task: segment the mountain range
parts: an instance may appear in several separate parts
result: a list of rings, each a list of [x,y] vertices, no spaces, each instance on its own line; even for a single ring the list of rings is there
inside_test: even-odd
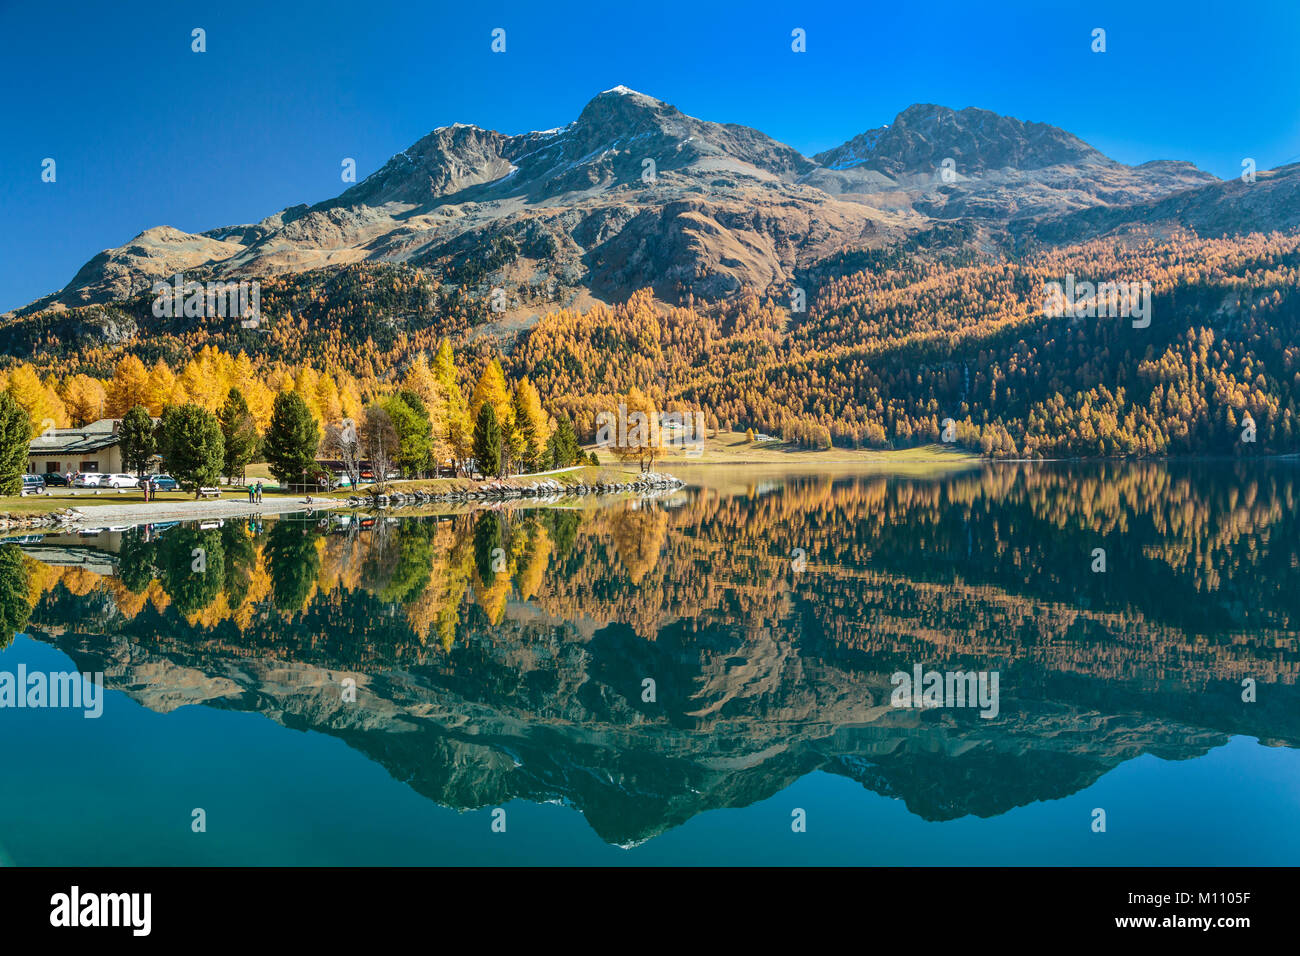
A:
[[[1158,160],[1130,166],[1117,162],[1061,128],[978,110],[919,104],[908,107],[891,123],[810,158],[752,128],[697,119],[651,96],[618,86],[593,97],[573,122],[561,128],[512,136],[462,123],[435,129],[368,177],[324,203],[291,206],[252,224],[232,225],[195,234],[160,225],[90,259],[63,289],[16,311],[20,314],[126,299],[181,271],[219,279],[264,277],[360,262],[408,262],[452,284],[547,287],[569,302],[582,293],[613,300],[645,286],[670,299],[689,293],[712,301],[742,291],[769,292],[820,261],[846,250],[885,247],[954,222],[964,223],[963,241],[995,246],[1026,242],[1064,244],[1132,229],[1190,227],[1205,236],[1289,228],[1300,223],[1297,165],[1260,173],[1255,184],[1221,180],[1184,161]]]

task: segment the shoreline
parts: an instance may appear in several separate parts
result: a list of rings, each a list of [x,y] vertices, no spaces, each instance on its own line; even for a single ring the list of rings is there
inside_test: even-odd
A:
[[[1038,458],[995,458],[977,454],[909,455],[908,450],[890,451],[886,457],[831,458],[811,457],[803,460],[792,456],[788,461],[774,458],[762,459],[735,458],[704,460],[681,459],[657,460],[658,465],[691,468],[701,467],[764,466],[795,466],[850,465],[860,467],[877,467],[883,465],[924,463],[942,465],[1018,463],[1066,463],[1079,464],[1102,463],[1135,463],[1155,462],[1172,464],[1190,462],[1211,462],[1222,463],[1300,460],[1300,451],[1246,456],[1224,455],[1198,455],[1106,456],[1090,456]]]
[[[103,505],[83,510],[72,508],[41,514],[0,518],[0,534],[66,532],[118,529],[163,522],[244,518],[332,510],[349,507],[345,500],[331,498],[316,499],[309,505],[303,500],[273,499],[258,505],[232,500],[169,501],[154,503],[139,502],[119,505]]]
[[[675,476],[651,473],[630,481],[594,480],[567,483],[548,478],[537,481],[524,481],[522,475],[509,479],[483,481],[465,489],[433,492],[396,488],[379,498],[377,509],[373,499],[356,495],[312,498],[274,497],[257,505],[235,499],[194,499],[100,505],[83,509],[71,508],[24,516],[0,517],[0,534],[48,533],[117,530],[157,523],[244,518],[335,511],[388,511],[426,504],[460,504],[480,509],[508,501],[544,504],[570,499],[656,492],[687,486]]]
[[[180,520],[201,520],[205,518],[248,517],[347,508],[346,502],[340,499],[320,498],[307,505],[306,500],[276,499],[256,504],[231,500],[203,500],[188,502],[166,502],[156,509],[152,503],[100,506],[86,510],[70,509],[78,516],[68,523],[75,525],[136,524]]]
[[[151,523],[228,519],[335,511],[374,510],[368,499],[337,493],[314,498],[310,503],[294,496],[274,496],[257,505],[233,498],[213,500],[178,499],[81,507],[73,506],[33,513],[0,513],[0,535],[134,527]],[[402,509],[425,504],[463,504],[472,507],[489,507],[497,502],[533,500],[540,504],[589,496],[604,496],[649,490],[636,481],[611,481],[605,476],[581,475],[583,466],[497,480],[436,479],[453,487],[430,489],[431,480],[394,482],[378,510]],[[1143,461],[1169,465],[1182,463],[1295,462],[1300,454],[1288,453],[1241,458],[1233,456],[1163,456],[1140,459],[1082,458],[991,459],[973,455],[934,456],[891,450],[879,458],[825,458],[781,460],[660,460],[657,464],[686,470],[743,468],[815,470],[820,468],[909,472],[918,464],[935,471],[959,471],[978,466],[1076,464]],[[691,484],[669,473],[654,476],[676,482],[679,488]]]

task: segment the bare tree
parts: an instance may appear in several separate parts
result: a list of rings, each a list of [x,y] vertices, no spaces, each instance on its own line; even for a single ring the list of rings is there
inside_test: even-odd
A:
[[[356,425],[352,419],[343,419],[338,422],[327,424],[322,441],[322,450],[326,457],[335,458],[341,461],[354,489],[360,484],[361,461],[363,456],[360,437]]]
[[[398,451],[399,440],[397,431],[388,413],[378,406],[372,405],[365,410],[360,436],[360,449],[369,461],[374,478],[374,483],[377,493],[383,493],[386,489],[388,471]]]

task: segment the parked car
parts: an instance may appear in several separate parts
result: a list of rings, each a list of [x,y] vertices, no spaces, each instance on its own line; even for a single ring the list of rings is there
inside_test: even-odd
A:
[[[73,486],[79,488],[101,487],[102,482],[107,476],[101,473],[79,473],[74,479]]]
[[[126,488],[137,487],[140,481],[136,476],[128,474],[118,473],[105,476],[101,483],[103,485],[114,488]]]
[[[67,487],[71,485],[71,481],[68,476],[58,472],[52,472],[43,476],[45,483],[48,487]]]
[[[22,474],[22,485],[20,494],[39,494],[45,491],[46,486],[45,482],[41,476],[32,474]]]
[[[174,491],[179,489],[179,486],[175,479],[165,473],[157,475],[149,476],[155,490],[162,491]]]

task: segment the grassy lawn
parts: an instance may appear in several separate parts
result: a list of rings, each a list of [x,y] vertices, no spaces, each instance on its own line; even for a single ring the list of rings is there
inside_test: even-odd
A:
[[[896,450],[852,449],[833,447],[829,449],[810,449],[780,441],[748,442],[743,432],[721,431],[708,436],[699,455],[692,458],[684,448],[666,448],[655,460],[655,470],[670,470],[675,465],[683,466],[709,464],[777,464],[806,465],[821,464],[889,466],[911,464],[943,467],[980,459],[968,451],[936,444]],[[609,449],[586,448],[587,453],[594,450],[602,463],[618,461]]]
[[[673,466],[730,464],[797,465],[867,465],[876,468],[884,466],[901,471],[912,471],[919,467],[940,470],[982,460],[980,456],[956,447],[934,444],[896,450],[854,449],[835,447],[828,449],[811,449],[780,441],[748,442],[744,432],[721,431],[708,435],[701,454],[693,457],[683,448],[666,448],[655,458],[654,471],[670,471]],[[396,489],[451,490],[472,485],[468,479],[428,479],[390,482]],[[619,474],[633,475],[638,469],[636,462],[623,463],[607,448],[587,446],[583,448],[584,454],[595,452],[602,466],[616,469]],[[257,463],[248,465],[246,472],[248,480],[275,483],[267,463]],[[312,497],[348,497],[352,489],[339,489],[321,496],[314,492]],[[576,480],[563,474],[549,475],[563,482]],[[584,472],[584,480],[590,481],[596,472]],[[360,487],[363,493],[371,486],[364,481]]]
[[[540,475],[515,475],[501,479],[504,483],[525,485],[538,481],[558,481],[561,485],[591,484],[601,481],[605,483],[617,483],[634,479],[640,472],[636,466],[626,467],[621,464],[610,464],[597,467],[583,464],[575,468],[566,468],[562,471],[547,472]],[[389,488],[395,492],[428,492],[434,494],[450,492],[470,492],[483,483],[470,479],[421,479],[410,481],[390,481]],[[361,485],[361,492],[368,492],[370,485]],[[347,498],[347,492],[343,492],[342,497]],[[492,482],[498,479],[484,479]]]
[[[678,468],[703,465],[767,465],[868,467],[872,470],[887,470],[899,472],[937,472],[969,465],[982,459],[968,451],[938,444],[930,444],[907,449],[887,450],[833,448],[821,450],[804,448],[780,441],[748,442],[743,432],[721,431],[709,436],[700,455],[692,457],[682,448],[665,448],[655,461],[653,470],[663,472]],[[599,481],[611,482],[628,481],[640,473],[636,462],[623,463],[608,449],[586,446],[583,453],[596,452],[600,464],[520,479],[526,481],[552,478],[564,484]],[[388,482],[393,490],[438,493],[473,489],[479,482],[465,478],[404,479]],[[313,498],[346,498],[354,494],[367,494],[372,486],[368,481],[356,488],[339,488],[327,492],[311,491]],[[254,463],[246,468],[247,481],[275,484],[267,463]],[[265,496],[304,497],[302,490],[283,493],[267,488]],[[230,495],[243,494],[247,483],[238,483],[227,490]]]

